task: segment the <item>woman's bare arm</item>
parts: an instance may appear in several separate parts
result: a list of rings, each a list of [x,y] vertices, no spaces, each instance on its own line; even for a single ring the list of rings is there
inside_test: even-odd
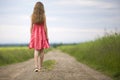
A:
[[[31,21],[30,33],[31,34],[32,33],[33,23]]]
[[[47,40],[48,38],[48,31],[46,21],[46,17],[44,13],[44,26],[46,34]]]

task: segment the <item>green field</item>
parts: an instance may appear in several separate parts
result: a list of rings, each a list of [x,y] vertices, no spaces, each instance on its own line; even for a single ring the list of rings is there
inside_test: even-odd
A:
[[[33,53],[34,55],[33,51],[34,53],[33,49],[27,49],[29,48],[25,46],[25,47],[16,46],[16,47],[11,46],[9,47],[0,47],[0,66],[6,65],[14,63],[22,62],[27,60],[31,58],[33,58]],[[46,52],[52,48],[48,49],[45,51]]]
[[[0,47],[0,66],[5,65],[6,65],[10,64],[24,61],[29,59],[33,57],[33,50],[29,50],[28,47],[21,47],[17,46],[19,47]]]
[[[89,66],[95,69],[100,71],[105,74],[112,77],[115,80],[120,80],[120,34],[116,33],[112,34],[108,34],[101,38],[94,40],[96,41],[91,41],[78,44],[74,45],[67,45],[59,46],[58,49],[62,50],[62,51],[67,53],[72,56],[76,58],[77,61],[78,59],[78,61],[88,65]]]

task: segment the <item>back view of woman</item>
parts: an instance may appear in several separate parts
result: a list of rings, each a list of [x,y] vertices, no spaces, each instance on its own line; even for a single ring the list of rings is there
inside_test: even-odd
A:
[[[46,18],[44,9],[44,5],[40,2],[37,2],[34,7],[33,13],[32,14],[31,23],[30,34],[31,32],[31,37],[29,45],[30,50],[32,47],[34,50],[34,55],[35,69],[34,71],[36,72],[40,71],[40,70],[42,67],[42,65],[44,57],[44,50],[45,48],[49,48],[50,46],[49,47],[48,36],[46,21]]]

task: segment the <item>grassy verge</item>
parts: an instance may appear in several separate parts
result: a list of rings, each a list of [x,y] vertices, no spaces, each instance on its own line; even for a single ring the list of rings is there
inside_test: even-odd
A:
[[[14,63],[22,62],[27,60],[31,58],[33,58],[33,49],[29,50],[28,47],[23,47],[17,46],[19,47],[0,47],[0,66],[6,65]],[[48,51],[52,49],[47,49],[49,50],[45,50],[46,53]]]
[[[52,70],[53,69],[55,64],[56,64],[56,61],[54,60],[46,60],[45,62],[44,60],[43,67],[47,70]]]
[[[120,34],[111,34],[113,35],[108,35],[98,39],[97,40],[88,42],[82,43],[75,45],[71,45],[61,46],[57,48],[69,54],[74,57],[79,61],[90,66],[91,67],[96,69],[110,76],[115,80],[120,80]]]

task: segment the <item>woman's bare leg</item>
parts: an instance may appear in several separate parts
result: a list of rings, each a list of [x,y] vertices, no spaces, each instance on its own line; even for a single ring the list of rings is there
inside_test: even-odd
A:
[[[39,52],[38,50],[34,50],[34,58],[35,68],[38,68],[38,58],[39,54],[38,56]]]
[[[39,61],[39,69],[41,69],[43,63],[44,55],[44,49],[42,49],[40,50]]]

